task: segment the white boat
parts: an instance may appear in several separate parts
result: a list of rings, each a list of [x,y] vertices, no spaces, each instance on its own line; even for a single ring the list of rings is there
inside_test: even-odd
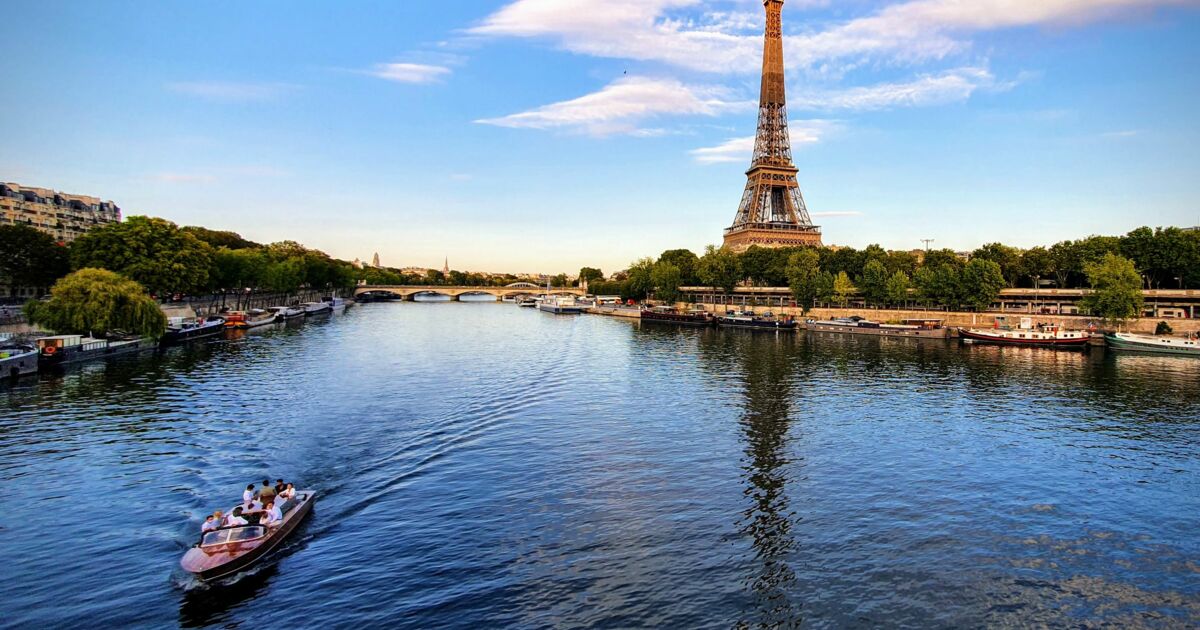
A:
[[[277,307],[272,307],[270,310],[274,311],[280,319],[291,319],[305,316],[305,311],[303,306],[279,306]]]
[[[1145,352],[1150,353],[1182,355],[1200,357],[1200,340],[1194,336],[1186,337],[1179,337],[1164,335],[1150,335],[1118,332],[1105,335],[1109,348],[1116,350]]]
[[[580,314],[584,311],[584,307],[577,302],[573,296],[548,296],[537,303],[537,307],[543,311],[558,314]]]
[[[538,306],[538,300],[532,297],[525,296],[516,302],[519,307],[534,307]]]
[[[325,303],[330,305],[332,312],[339,313],[344,311],[347,305],[346,299],[339,297],[328,297],[324,299]]]
[[[308,302],[301,305],[304,310],[306,316],[311,316],[331,312],[333,307],[327,302]]]
[[[34,345],[14,342],[7,337],[0,341],[0,378],[16,378],[20,376],[37,373],[39,351]]]
[[[505,296],[501,298],[501,301],[507,303],[516,303],[518,299],[514,296]]]
[[[249,329],[276,323],[280,318],[278,312],[272,310],[254,309],[247,311],[236,311],[229,313],[226,317],[226,327],[236,329]]]

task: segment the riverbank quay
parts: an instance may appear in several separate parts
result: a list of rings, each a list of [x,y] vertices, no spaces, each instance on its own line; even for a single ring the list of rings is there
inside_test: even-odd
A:
[[[998,326],[998,318],[1007,318],[1009,323],[1021,313],[1003,312],[980,312],[886,309],[879,309],[864,307],[842,308],[810,308],[805,316],[799,307],[785,306],[747,306],[739,308],[759,313],[770,312],[776,315],[789,315],[801,321],[806,319],[825,320],[848,317],[856,315],[880,322],[896,322],[908,319],[940,319],[946,328],[964,327],[985,328]],[[1123,323],[1121,330],[1126,331],[1153,334],[1159,321],[1168,321],[1176,334],[1186,334],[1200,332],[1200,320],[1182,319],[1140,318]],[[1086,329],[1093,325],[1105,328],[1097,318],[1075,315],[1071,316],[1036,314],[1030,316],[1041,322],[1054,324],[1073,329]],[[697,304],[678,301],[677,308],[702,308],[718,315],[733,307],[721,304]]]

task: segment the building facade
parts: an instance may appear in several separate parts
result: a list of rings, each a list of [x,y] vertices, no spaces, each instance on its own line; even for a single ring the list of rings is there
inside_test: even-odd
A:
[[[90,196],[63,193],[49,189],[24,186],[13,183],[0,183],[0,224],[20,224],[30,226],[49,234],[61,243],[69,243],[94,227],[121,220],[121,210],[115,203]]]

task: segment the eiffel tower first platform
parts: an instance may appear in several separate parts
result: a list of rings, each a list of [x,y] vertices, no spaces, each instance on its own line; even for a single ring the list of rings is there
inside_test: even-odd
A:
[[[764,0],[766,19],[759,114],[753,158],[747,174],[748,180],[734,222],[724,233],[724,247],[740,252],[754,245],[765,247],[821,246],[820,228],[812,223],[796,178],[798,170],[793,164],[787,122],[781,22],[781,11],[785,0]]]

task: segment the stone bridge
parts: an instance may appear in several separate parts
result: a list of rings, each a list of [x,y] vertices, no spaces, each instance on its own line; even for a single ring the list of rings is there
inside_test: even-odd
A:
[[[531,283],[516,283],[500,287],[488,286],[448,286],[426,285],[361,285],[355,288],[354,296],[357,297],[365,293],[378,294],[389,294],[410,302],[418,294],[449,296],[453,301],[464,295],[491,295],[498,299],[511,296],[548,294],[553,295],[569,295],[582,296],[587,294],[585,289],[570,287],[558,287],[547,289]]]

